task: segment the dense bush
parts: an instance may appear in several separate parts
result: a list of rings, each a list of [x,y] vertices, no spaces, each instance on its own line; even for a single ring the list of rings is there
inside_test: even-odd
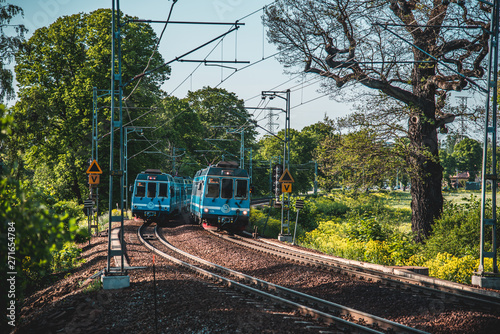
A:
[[[435,257],[425,261],[422,265],[429,268],[429,275],[438,278],[461,283],[470,284],[473,272],[478,269],[479,260],[471,255],[466,255],[462,257],[457,257],[445,252],[443,253],[438,253]]]
[[[40,286],[52,271],[51,264],[53,253],[62,249],[65,243],[72,240],[76,227],[75,219],[66,214],[62,215],[55,214],[49,210],[47,204],[36,199],[36,196],[29,196],[20,183],[8,175],[4,175],[0,180],[0,234],[3,239],[12,238],[1,242],[3,246],[15,244],[9,251],[14,250],[15,270],[2,268],[1,279],[5,280],[5,273],[9,271],[16,271],[18,285],[16,291],[16,299],[21,300],[30,290]],[[8,252],[2,250],[3,255]],[[4,267],[8,261],[4,261]]]
[[[303,246],[313,248],[329,254],[355,260],[386,265],[406,265],[408,261],[408,257],[415,253],[416,246],[409,236],[398,235],[398,239],[394,235],[383,235],[378,227],[374,229],[378,232],[370,237],[366,235],[362,236],[359,232],[367,227],[372,228],[375,226],[380,226],[371,219],[367,225],[362,224],[358,225],[354,222],[343,222],[338,218],[334,220],[321,222],[316,230],[304,234],[299,241]],[[356,226],[361,227],[361,230],[356,230]]]
[[[409,210],[394,209],[383,204],[388,194],[346,196],[342,202],[350,208],[343,216],[321,221],[316,229],[303,234],[299,241],[304,246],[313,248],[334,255],[350,259],[386,265],[412,265],[428,267],[431,276],[462,283],[470,283],[473,272],[479,267],[479,242],[480,216],[481,202],[472,198],[462,198],[463,203],[457,204],[445,202],[444,208],[441,218],[435,221],[432,233],[423,245],[414,243],[409,227]],[[489,258],[485,265],[487,271],[492,269],[492,262]],[[491,212],[491,205],[487,205],[487,210]]]
[[[344,215],[350,210],[347,204],[343,202],[340,198],[335,199],[334,197],[319,197],[313,201],[311,201],[311,205],[315,206],[315,212],[316,217],[321,218],[326,218],[328,219],[332,217],[339,217]]]
[[[281,220],[275,218],[270,215],[269,214],[269,209],[266,210],[267,212],[257,209],[251,207],[250,221],[250,225],[253,233],[253,227],[256,226],[260,235],[267,237],[275,238],[279,235],[281,228]]]
[[[461,257],[470,255],[475,258],[479,258],[480,226],[480,217],[481,205],[480,201],[471,198],[460,204],[454,204],[449,202],[445,202],[442,217],[434,222],[432,234],[426,241],[423,251],[426,258],[434,258],[440,253],[447,253],[457,257]],[[491,211],[491,204],[487,210]]]
[[[77,247],[72,243],[68,242],[63,247],[61,250],[54,251],[52,254],[51,268],[53,272],[66,271],[74,268],[78,266],[83,261],[79,257],[82,251],[81,249]]]
[[[462,198],[459,204],[446,201],[441,218],[435,221],[432,233],[424,244],[415,244],[410,226],[411,213],[409,209],[396,209],[387,204],[394,203],[401,208],[401,194],[383,193],[372,194],[358,194],[335,193],[327,197],[307,199],[299,215],[298,244],[330,254],[350,259],[386,265],[411,265],[429,267],[430,276],[462,283],[469,283],[474,271],[479,267],[479,235],[481,202],[472,198]],[[251,222],[263,231],[268,213],[270,213],[265,233],[266,236],[276,238],[280,231],[280,209],[262,210],[252,209]],[[492,262],[490,258],[485,264],[487,272],[492,270]],[[487,211],[491,212],[491,202],[487,207]],[[491,240],[491,236],[487,236],[487,240]]]

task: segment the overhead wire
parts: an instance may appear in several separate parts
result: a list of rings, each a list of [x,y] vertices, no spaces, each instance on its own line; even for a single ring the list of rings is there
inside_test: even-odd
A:
[[[173,89],[169,94],[170,97],[186,80],[193,77],[192,76],[198,69],[203,63],[201,61],[196,67],[175,89]],[[221,39],[205,57],[204,60],[206,60],[212,53],[222,41]]]
[[[168,16],[166,21],[159,38],[153,50],[151,55],[148,60],[148,62],[142,73],[143,75],[147,71],[154,56],[157,51],[158,47],[160,43],[164,33],[169,22],[173,11],[173,9],[178,0],[173,0],[173,2],[170,8]],[[125,101],[133,94],[142,80],[143,77],[141,76],[134,87],[131,92],[124,100]]]

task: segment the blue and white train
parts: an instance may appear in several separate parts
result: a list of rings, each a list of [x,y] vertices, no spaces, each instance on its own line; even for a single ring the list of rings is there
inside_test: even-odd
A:
[[[172,215],[178,214],[183,210],[187,210],[190,197],[191,197],[191,183],[190,179],[172,176],[155,169],[149,169],[138,174],[134,183],[131,205],[132,214],[136,217],[142,219],[146,222],[166,223]]]
[[[249,176],[247,171],[238,167],[238,163],[222,161],[217,164],[198,171],[193,179],[192,193],[190,207],[191,218],[197,223],[201,224],[206,229],[223,229],[233,231],[240,231],[244,229],[249,221],[250,209]]]

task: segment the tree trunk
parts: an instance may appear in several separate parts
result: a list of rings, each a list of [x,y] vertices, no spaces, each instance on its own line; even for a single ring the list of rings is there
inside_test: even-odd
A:
[[[434,108],[433,102],[424,106],[420,112],[415,112],[410,116],[409,125],[409,133],[411,152],[408,157],[408,160],[411,171],[411,191],[412,199],[411,203],[412,215],[411,223],[414,234],[415,241],[420,243],[425,241],[431,231],[433,221],[441,215],[443,203],[441,187],[442,173],[442,168],[439,162],[437,132],[435,125]]]

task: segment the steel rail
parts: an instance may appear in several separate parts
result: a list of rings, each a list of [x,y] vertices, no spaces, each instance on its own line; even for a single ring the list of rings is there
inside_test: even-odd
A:
[[[379,269],[371,268],[351,262],[360,262],[343,259],[336,259],[326,255],[316,254],[311,252],[301,251],[284,245],[280,245],[261,239],[258,241],[247,238],[240,238],[235,236],[229,237],[213,231],[209,231],[213,235],[252,249],[288,259],[303,264],[312,265],[331,270],[335,267],[338,271],[354,276],[384,283],[389,286],[400,287],[406,289],[410,289],[431,296],[445,297],[452,300],[456,298],[468,304],[477,305],[483,308],[493,308],[500,312],[500,294],[492,291],[482,290],[457,283],[444,281],[442,284],[438,284],[435,279],[426,277],[416,278],[414,273],[405,273],[401,270],[401,274],[394,273],[395,269],[367,263],[365,265],[387,268],[390,272]]]
[[[294,302],[285,303],[285,305],[296,308],[303,314],[312,316],[321,319],[327,323],[335,323],[340,319],[344,325],[346,320],[319,310],[323,310],[373,327],[368,332],[374,332],[379,333],[377,329],[389,331],[396,333],[426,333],[426,332],[416,329],[360,311],[319,298],[277,285],[210,262],[183,251],[177,248],[160,236],[155,227],[155,234],[160,242],[171,250],[180,254],[192,260],[203,264],[209,267],[213,270],[235,277],[244,281],[244,282],[280,295],[278,296],[264,292],[265,296],[272,299],[277,298],[282,304],[283,298],[287,298],[314,305],[314,309]],[[348,324],[360,325],[347,321]]]
[[[264,297],[282,305],[284,305],[297,310],[304,315],[310,316],[316,319],[320,319],[326,324],[333,324],[337,326],[340,331],[350,330],[355,331],[352,333],[374,333],[381,334],[382,332],[354,323],[347,321],[343,319],[297,303],[287,299],[276,296],[229,279],[176,258],[161,251],[149,243],[142,237],[141,233],[142,225],[138,230],[138,238],[145,246],[153,252],[166,259],[187,269],[191,270],[200,275],[208,278],[218,283],[224,284],[228,287],[255,295],[259,297]]]

